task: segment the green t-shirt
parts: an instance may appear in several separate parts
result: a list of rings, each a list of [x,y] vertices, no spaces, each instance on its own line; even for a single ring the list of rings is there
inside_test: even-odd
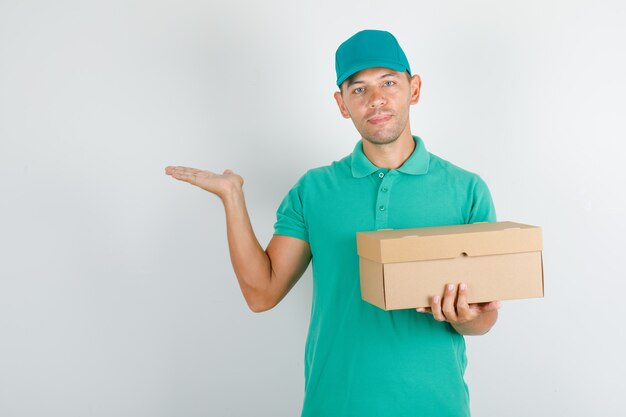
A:
[[[313,294],[311,317],[305,352],[305,395],[302,417],[469,416],[469,395],[464,379],[466,360],[464,338],[447,323],[434,320],[430,314],[418,313],[415,309],[384,311],[362,300],[360,290],[356,232],[376,230],[462,224],[497,220],[488,187],[479,176],[464,170],[428,152],[420,138],[415,136],[416,148],[407,161],[397,170],[380,169],[369,161],[362,150],[362,141],[358,142],[352,154],[327,166],[309,170],[289,192],[278,209],[274,234],[290,236],[308,241],[312,252]]]

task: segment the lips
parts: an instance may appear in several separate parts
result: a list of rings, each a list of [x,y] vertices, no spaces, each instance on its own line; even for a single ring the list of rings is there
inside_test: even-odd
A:
[[[392,116],[393,115],[387,114],[380,114],[372,117],[368,119],[368,122],[375,125],[384,123],[390,120]]]

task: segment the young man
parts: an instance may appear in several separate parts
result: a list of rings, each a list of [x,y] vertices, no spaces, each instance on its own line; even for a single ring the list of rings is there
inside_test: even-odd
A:
[[[184,167],[167,167],[165,173],[216,194],[224,202],[231,260],[243,294],[250,308],[257,313],[276,306],[295,284],[313,258],[313,304],[305,355],[305,396],[302,417],[383,416],[469,416],[469,396],[463,377],[466,365],[464,335],[484,334],[495,324],[499,303],[467,304],[467,287],[462,283],[451,283],[438,294],[434,294],[429,309],[384,311],[361,300],[355,232],[389,228],[419,227],[495,221],[495,213],[488,188],[479,176],[459,168],[427,151],[422,140],[410,133],[409,108],[418,102],[421,84],[419,75],[412,75],[406,56],[394,37],[388,32],[367,30],[357,33],[342,44],[336,52],[337,83],[339,90],[334,96],[343,117],[350,118],[361,136],[352,154],[328,166],[309,170],[288,193],[278,209],[274,235],[265,252],[255,237],[245,205],[241,177],[228,169],[221,174]]]

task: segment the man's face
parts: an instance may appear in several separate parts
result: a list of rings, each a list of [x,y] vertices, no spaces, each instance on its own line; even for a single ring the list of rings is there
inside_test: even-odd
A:
[[[421,83],[418,75],[409,78],[407,73],[402,73],[386,68],[370,68],[360,71],[352,76],[341,85],[341,92],[336,92],[335,97],[341,113],[346,118],[350,118],[363,139],[375,144],[386,144],[395,141],[408,127],[410,105],[418,102]]]

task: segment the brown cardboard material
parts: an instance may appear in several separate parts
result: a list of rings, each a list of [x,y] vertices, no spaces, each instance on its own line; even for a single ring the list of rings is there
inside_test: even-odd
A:
[[[360,278],[362,299],[385,310],[428,307],[431,296],[443,293],[445,284],[465,282],[468,286],[468,302],[473,303],[501,300],[544,297],[543,283],[542,238],[540,227],[511,222],[495,222],[407,229],[385,230],[357,233],[357,246],[360,259]]]

